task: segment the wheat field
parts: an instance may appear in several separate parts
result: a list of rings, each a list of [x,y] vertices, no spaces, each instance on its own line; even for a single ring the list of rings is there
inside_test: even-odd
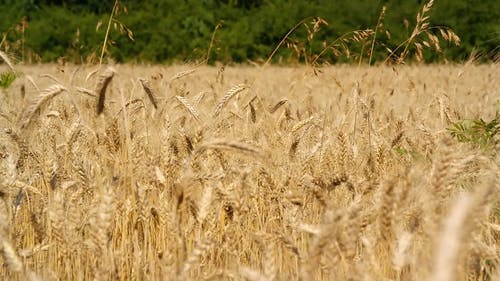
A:
[[[485,150],[453,138],[447,129],[456,121],[469,118],[493,119],[500,100],[498,65],[469,64],[385,67],[332,66],[319,69],[318,76],[305,66],[281,67],[136,66],[132,65],[97,66],[47,65],[17,67],[24,74],[0,94],[0,263],[0,276],[5,280],[431,280],[500,280],[498,241],[500,237],[499,174],[500,157],[499,146]]]

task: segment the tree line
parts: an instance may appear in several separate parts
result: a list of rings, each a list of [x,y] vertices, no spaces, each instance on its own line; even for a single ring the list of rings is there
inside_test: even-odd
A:
[[[164,63],[209,60],[207,62],[264,62],[280,43],[271,60],[275,63],[310,62],[334,63],[339,62],[373,63],[386,60],[391,52],[403,44],[411,35],[416,22],[416,15],[427,1],[415,0],[395,0],[383,1],[363,0],[353,1],[331,0],[246,0],[193,0],[119,1],[115,7],[115,0],[89,0],[85,1],[65,0],[0,0],[2,15],[0,22],[1,41],[0,49],[25,62],[55,61],[63,57],[69,61],[80,63],[98,60],[107,34],[105,56],[119,62],[135,62]],[[482,60],[497,60],[500,43],[500,1],[441,0],[435,2],[428,14],[429,25],[452,29],[461,39],[459,47],[444,41],[439,43],[439,51],[424,48],[420,56],[427,61],[464,61],[475,51]],[[433,42],[424,37],[418,41],[425,45]],[[363,34],[351,32],[372,30]]]

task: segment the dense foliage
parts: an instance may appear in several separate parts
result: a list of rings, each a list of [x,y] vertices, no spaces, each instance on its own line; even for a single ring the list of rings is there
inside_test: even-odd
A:
[[[309,17],[305,22],[310,29],[313,17],[324,19],[329,25],[323,24],[313,37],[304,24],[295,30],[273,59],[286,62],[307,61],[307,55],[317,54],[327,45],[347,32],[362,29],[375,29],[383,5],[387,9],[374,46],[373,59],[380,61],[388,56],[388,48],[393,49],[407,39],[415,23],[416,14],[425,2],[420,0],[405,1],[401,0],[381,1],[364,0],[352,1],[328,0],[303,0],[299,1],[277,0],[250,0],[246,1],[230,0],[163,0],[159,1],[121,1],[114,17],[109,36],[108,56],[120,62],[162,62],[203,60],[210,49],[210,61],[243,62],[266,59],[286,33],[299,22]],[[85,1],[65,0],[54,1],[18,0],[0,0],[2,41],[0,49],[15,55],[19,60],[32,60],[53,61],[63,56],[70,61],[83,62],[99,58],[114,0],[89,0]],[[455,30],[462,41],[460,47],[442,45],[442,53],[431,52],[423,53],[427,61],[444,60],[464,61],[475,47],[483,59],[495,59],[500,45],[500,1],[437,0],[429,14],[431,25],[447,26]],[[350,55],[336,56],[327,52],[322,58],[326,61],[347,61],[358,62],[360,54],[362,61],[368,62],[371,37],[350,45]],[[215,28],[218,24],[211,50],[210,48]]]

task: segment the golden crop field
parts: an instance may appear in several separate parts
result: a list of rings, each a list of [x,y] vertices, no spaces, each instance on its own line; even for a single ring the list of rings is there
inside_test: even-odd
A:
[[[18,66],[23,75],[0,94],[0,263],[0,276],[5,280],[361,280],[500,280],[499,138],[493,121],[500,106],[500,72],[497,64],[485,65],[472,64],[383,67],[334,66],[321,68],[317,76],[308,67],[268,67],[148,66],[116,65],[111,67],[58,65]],[[461,139],[449,130],[464,120],[476,120],[479,127],[481,120],[492,125]]]

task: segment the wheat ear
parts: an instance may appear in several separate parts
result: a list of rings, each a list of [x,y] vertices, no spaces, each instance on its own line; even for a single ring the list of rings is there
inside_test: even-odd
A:
[[[141,84],[149,99],[153,105],[153,106],[156,110],[158,108],[156,99],[154,93],[153,88],[149,80],[143,78],[139,78],[139,80]]]
[[[264,274],[256,270],[252,269],[248,267],[241,267],[239,271],[239,274],[247,280],[252,281],[269,281],[270,279]]]
[[[467,222],[468,216],[473,204],[472,196],[465,194],[457,199],[444,223],[444,228],[439,239],[438,248],[436,253],[433,272],[429,280],[436,281],[447,281],[456,280],[456,273],[457,263],[465,226]]]
[[[197,70],[195,69],[191,69],[189,70],[183,71],[176,74],[170,78],[170,82],[171,82],[178,79],[191,74],[195,72]]]
[[[3,197],[3,193],[0,193],[0,246],[0,255],[3,258],[4,262],[8,269],[14,272],[21,272],[23,269],[23,264],[22,262],[16,253],[12,245],[8,239],[9,223],[10,220],[8,210],[8,206]]]
[[[247,86],[243,84],[239,84],[234,86],[228,90],[222,99],[217,105],[214,112],[214,117],[216,117],[220,114],[222,110],[226,105],[232,97],[233,97],[238,93],[242,91],[247,88]]]
[[[85,77],[85,82],[88,82],[89,79],[99,71],[99,69],[96,69],[87,74],[86,79]]]
[[[190,254],[184,262],[180,276],[179,280],[186,280],[189,275],[189,271],[193,268],[200,265],[200,262],[203,255],[212,247],[213,243],[212,241],[208,240],[200,240]]]
[[[301,129],[303,127],[308,124],[315,119],[315,117],[314,115],[306,119],[302,120],[292,127],[291,132],[294,133]]]
[[[23,270],[23,264],[21,260],[16,253],[11,243],[5,239],[2,239],[0,247],[0,251],[5,263],[10,270],[14,272],[22,272]]]
[[[96,110],[97,108],[97,114],[99,115],[103,112],[104,108],[104,104],[105,100],[106,90],[110,83],[113,77],[116,72],[113,68],[109,67],[100,75],[97,83],[95,92],[98,94],[98,100]]]
[[[200,122],[200,117],[197,111],[191,103],[185,98],[181,96],[176,96],[176,98],[190,113],[196,120]]]
[[[12,63],[6,53],[5,53],[1,51],[0,52],[0,58],[2,58],[4,62],[8,65],[11,70],[14,71],[14,67]]]
[[[38,86],[34,81],[32,77],[29,75],[25,75],[25,77],[33,86],[37,91],[41,91],[41,90]]]
[[[20,128],[23,129],[29,126],[32,121],[35,114],[37,112],[50,100],[59,94],[66,90],[66,88],[58,84],[55,84],[43,91],[36,99],[24,112],[22,116],[20,124]]]
[[[269,113],[273,114],[275,112],[283,105],[287,102],[289,101],[285,98],[284,98],[282,99],[272,107],[270,107],[269,112]]]
[[[234,150],[256,155],[261,156],[262,152],[258,149],[254,147],[244,143],[229,140],[221,139],[217,139],[202,144],[196,149],[195,154],[196,155],[208,149],[215,149]]]

